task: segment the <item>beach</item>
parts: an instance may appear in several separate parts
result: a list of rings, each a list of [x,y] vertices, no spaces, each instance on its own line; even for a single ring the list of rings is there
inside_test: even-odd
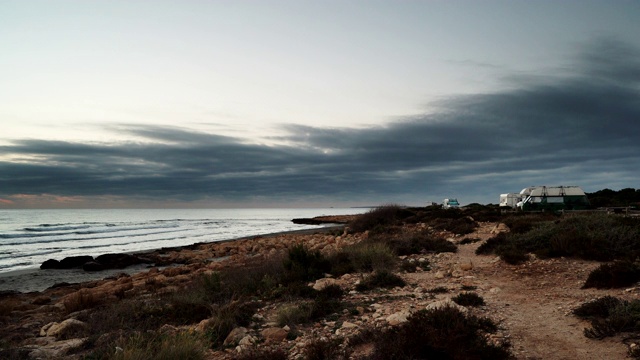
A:
[[[149,270],[155,266],[151,264],[140,264],[120,269],[108,269],[94,272],[86,271],[81,268],[65,269],[41,269],[37,267],[5,272],[0,272],[0,293],[21,292],[19,293],[39,292],[56,285],[67,284],[78,284],[117,276],[124,273],[130,275]],[[315,226],[311,229],[293,230],[258,235],[259,238],[266,238],[289,234],[289,235],[302,234],[324,233],[340,229],[342,225],[334,225],[340,222],[345,222],[353,216],[319,216],[314,221],[310,218],[305,222],[314,222]],[[160,254],[168,251],[179,252],[185,249],[205,245],[201,243],[131,253],[138,255],[156,257]],[[241,240],[249,240],[257,236],[249,236],[234,239],[215,241],[219,244],[230,243]],[[298,221],[304,222],[305,218]]]

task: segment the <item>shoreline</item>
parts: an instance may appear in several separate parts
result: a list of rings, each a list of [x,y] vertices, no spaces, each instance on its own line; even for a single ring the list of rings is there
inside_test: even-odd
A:
[[[124,273],[131,275],[150,270],[151,268],[168,267],[149,264],[139,264],[120,269],[108,269],[94,272],[86,271],[81,268],[67,269],[41,269],[37,267],[14,270],[0,273],[0,297],[4,294],[42,292],[58,284],[78,285],[86,282],[102,280]],[[188,245],[161,248],[131,252],[125,252],[125,254],[158,254],[162,252],[188,250],[212,244],[221,244],[256,238],[268,238],[283,235],[302,235],[328,232],[343,228],[346,224],[326,223],[312,229],[301,229],[246,236],[236,238],[206,242],[199,242]]]

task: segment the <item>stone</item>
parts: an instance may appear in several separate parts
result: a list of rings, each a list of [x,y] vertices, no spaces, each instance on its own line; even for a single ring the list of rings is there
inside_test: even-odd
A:
[[[287,337],[288,333],[287,331],[281,328],[277,327],[271,327],[265,329],[261,331],[261,334],[265,340],[266,343],[278,343],[283,341]]]
[[[94,260],[95,259],[91,256],[70,256],[72,257],[67,257],[60,261],[59,266],[60,269],[65,269],[80,268],[86,263]]]
[[[40,265],[40,269],[58,269],[60,266],[60,262],[57,260],[53,259],[49,259],[45,261]]]
[[[313,285],[313,289],[319,291],[327,287],[332,285],[336,285],[337,283],[336,279],[332,278],[321,278],[323,279],[318,279]]]
[[[45,335],[54,337],[58,339],[63,338],[67,338],[74,333],[83,330],[87,327],[87,324],[81,321],[72,318],[64,320],[60,323],[56,322],[48,324],[43,327],[43,331],[46,326]],[[41,329],[41,335],[43,332]]]
[[[409,311],[404,310],[390,315],[385,319],[389,325],[394,326],[398,325],[402,323],[406,322],[411,314]]]
[[[463,263],[459,266],[462,271],[469,271],[473,269],[473,264],[470,260],[468,263]]]
[[[86,263],[82,265],[82,267],[84,271],[92,272],[96,271],[100,271],[105,270],[105,266],[100,263],[96,261],[90,261]]]
[[[223,343],[224,346],[233,346],[238,345],[241,340],[247,335],[247,329],[243,327],[236,327],[231,331],[225,339]]]
[[[426,306],[426,310],[437,310],[449,307],[454,308],[464,313],[468,311],[465,307],[459,305],[449,298],[446,299],[434,302]]]

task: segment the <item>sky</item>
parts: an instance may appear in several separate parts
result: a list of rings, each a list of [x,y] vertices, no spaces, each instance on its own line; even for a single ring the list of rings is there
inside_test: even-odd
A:
[[[0,209],[24,208],[249,207],[334,207],[392,204],[419,206],[454,196],[462,203],[498,204],[499,195],[535,185],[578,185],[588,192],[604,189],[640,188],[640,1],[516,1],[337,1],[276,0],[232,1],[0,1],[0,9]]]

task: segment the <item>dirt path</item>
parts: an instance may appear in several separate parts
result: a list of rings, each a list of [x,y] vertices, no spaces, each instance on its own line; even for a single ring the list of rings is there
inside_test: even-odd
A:
[[[638,290],[625,291],[625,289],[609,290],[580,289],[589,274],[599,263],[565,258],[545,260],[533,259],[524,264],[516,266],[507,264],[493,256],[475,255],[475,251],[481,242],[459,246],[458,253],[451,257],[439,267],[442,272],[448,265],[453,272],[452,278],[438,279],[428,272],[416,275],[415,280],[427,287],[436,285],[444,280],[477,287],[476,292],[484,298],[487,305],[479,310],[499,322],[518,359],[606,359],[611,360],[627,358],[627,347],[619,337],[597,340],[586,338],[582,332],[589,324],[572,315],[571,311],[582,303],[606,295],[611,295],[630,299],[638,296]],[[490,225],[486,224],[476,233],[469,236],[484,240],[493,236]],[[456,278],[456,267],[473,262],[473,270],[463,271],[463,275]]]

